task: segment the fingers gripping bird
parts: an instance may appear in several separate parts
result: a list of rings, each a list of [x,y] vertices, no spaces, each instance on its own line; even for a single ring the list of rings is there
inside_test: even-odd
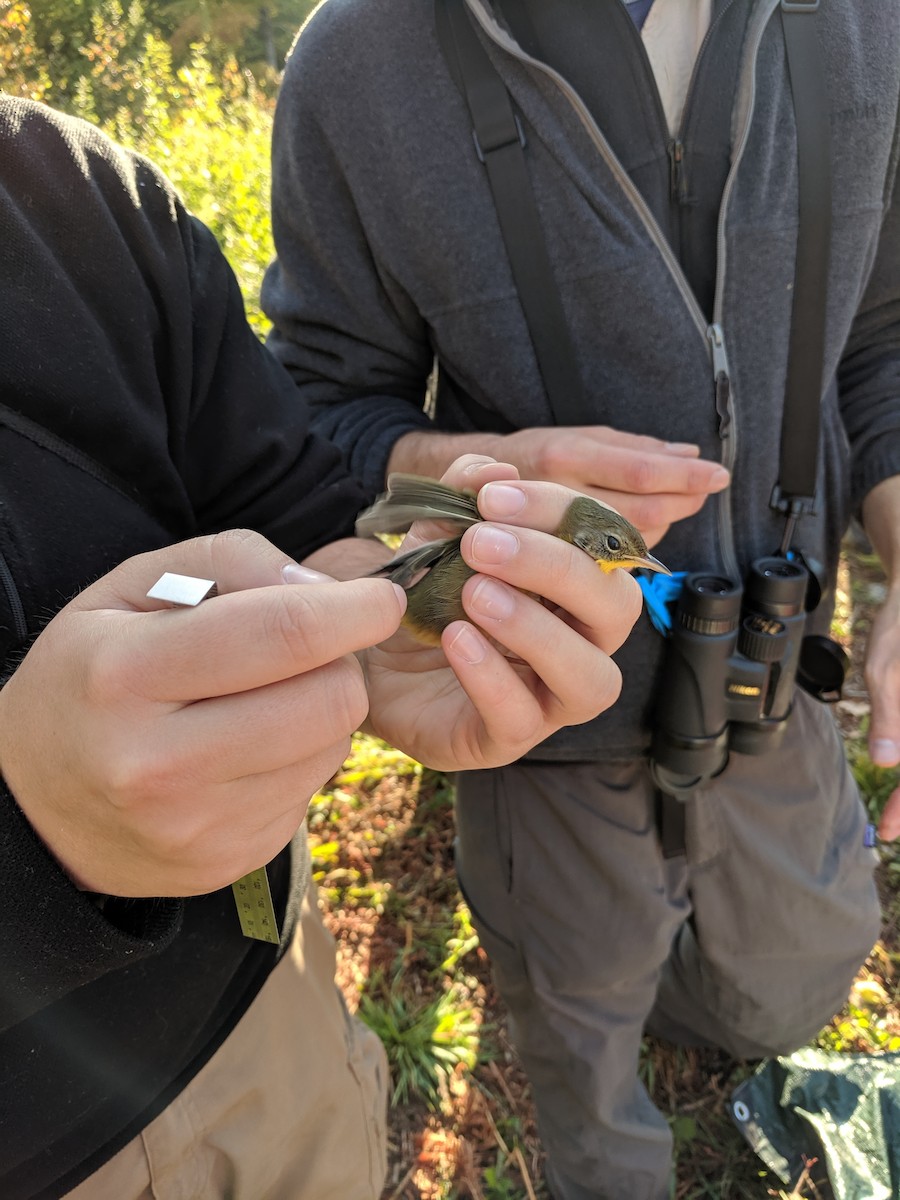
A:
[[[461,532],[458,536],[430,542],[397,557],[371,574],[385,576],[407,589],[408,603],[404,623],[421,641],[439,645],[443,629],[454,620],[467,619],[461,600],[462,585],[476,572],[466,564],[460,552]],[[475,493],[457,490],[435,480],[407,474],[391,474],[387,492],[359,517],[356,524],[357,535],[406,532],[415,520],[430,519],[461,524],[464,529],[481,521]],[[587,496],[578,496],[571,503],[554,535],[588,553],[602,570],[642,568],[669,574],[668,568],[650,554],[641,533],[617,511]]]

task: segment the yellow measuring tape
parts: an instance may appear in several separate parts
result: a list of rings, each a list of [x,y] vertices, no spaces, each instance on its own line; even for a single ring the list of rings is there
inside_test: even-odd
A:
[[[262,867],[249,873],[234,883],[232,888],[242,931],[246,937],[277,944],[280,939],[277,921],[274,910],[266,868]]]

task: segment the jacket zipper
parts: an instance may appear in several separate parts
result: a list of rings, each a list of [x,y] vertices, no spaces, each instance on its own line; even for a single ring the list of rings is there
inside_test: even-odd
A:
[[[0,585],[6,596],[12,617],[15,635],[18,643],[22,643],[27,639],[28,629],[24,608],[12,573],[3,555],[0,553]]]
[[[687,182],[684,164],[684,138],[694,95],[698,67],[716,28],[733,5],[734,0],[729,0],[713,19],[705,33],[698,50],[685,97],[681,118],[676,136],[669,141],[671,196],[672,203],[679,207],[683,205],[687,198]],[[650,71],[653,87],[658,92],[651,65]],[[663,126],[665,135],[668,140],[668,127],[664,120]]]
[[[736,455],[736,432],[735,409],[733,402],[731,377],[723,331],[719,323],[714,322],[709,328],[709,342],[712,356],[715,404],[717,416],[717,430],[722,450],[722,463],[732,472]],[[732,519],[731,485],[716,496],[719,546],[725,573],[733,582],[740,582],[741,577],[734,542]]]
[[[668,122],[651,62],[640,32],[629,16],[623,23],[629,31],[628,37],[638,59],[656,115],[657,125],[663,141],[667,148],[670,170],[670,202],[675,205],[680,204],[683,198],[684,185],[683,172],[683,157],[684,149],[680,134],[683,130],[683,120],[679,132],[679,137],[673,139],[669,133]]]
[[[645,201],[623,168],[580,96],[564,77],[551,67],[526,53],[497,23],[480,0],[465,0],[471,13],[487,37],[508,54],[540,71],[553,81],[571,105],[622,190],[637,212],[669,271],[698,331],[704,340],[711,363],[723,465],[733,473],[737,452],[737,424],[733,400],[732,384],[722,323],[725,259],[724,220],[739,165],[747,143],[755,101],[755,69],[761,38],[779,0],[764,0],[757,10],[755,22],[748,31],[749,65],[738,93],[738,101],[745,101],[739,137],[723,193],[717,230],[717,266],[713,321],[708,323],[674,253]],[[730,578],[740,580],[732,523],[731,491],[730,487],[717,494],[717,520],[723,567]]]

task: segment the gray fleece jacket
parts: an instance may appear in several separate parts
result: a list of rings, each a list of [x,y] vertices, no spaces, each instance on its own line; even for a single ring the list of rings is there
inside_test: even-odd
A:
[[[262,301],[275,326],[269,343],[315,412],[316,427],[337,442],[371,493],[381,489],[389,450],[399,435],[431,425],[453,432],[474,428],[460,392],[497,417],[497,428],[546,426],[552,419],[503,246],[484,169],[473,150],[470,119],[439,50],[431,0],[326,0],[302,30],[288,63],[275,124],[273,219],[277,257],[266,278]],[[674,570],[739,571],[780,544],[784,521],[768,505],[777,476],[797,231],[798,193],[794,115],[777,0],[737,0],[749,9],[731,101],[731,164],[721,201],[713,321],[703,313],[659,224],[582,100],[562,76],[524,53],[483,0],[467,0],[483,42],[527,123],[529,169],[578,363],[596,423],[692,443],[733,469],[732,487],[670,531],[655,553]],[[841,536],[853,507],[882,479],[900,473],[900,199],[891,205],[897,171],[900,80],[900,7],[877,0],[822,0],[817,20],[830,97],[834,188],[818,513],[802,520],[795,543],[827,564],[831,585],[809,628],[827,631]],[[645,752],[664,641],[643,618],[617,657],[625,677],[621,700],[594,723],[561,731],[532,754],[549,761],[621,758]],[[730,412],[716,413],[713,361],[730,374]],[[433,410],[426,410],[426,385],[436,358],[445,381]],[[701,55],[716,53],[716,23]]]

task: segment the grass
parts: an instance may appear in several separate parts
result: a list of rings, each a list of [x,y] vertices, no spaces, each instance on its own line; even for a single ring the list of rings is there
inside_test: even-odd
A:
[[[338,978],[350,1004],[384,1040],[393,1069],[390,1175],[382,1200],[549,1200],[528,1083],[505,1029],[503,1004],[492,986],[489,966],[454,878],[452,789],[449,781],[378,742],[358,736],[344,770],[313,802],[309,814],[315,871],[328,923],[338,938]],[[670,1121],[675,1141],[677,1177],[673,1200],[824,1200],[828,1194],[822,1165],[813,1161],[792,1190],[786,1190],[749,1148],[730,1119],[730,1097],[752,1068],[715,1051],[677,1049],[646,1038],[639,1070],[657,1105]],[[900,1048],[900,851],[884,846],[878,874],[884,909],[884,934],[859,974],[846,1006],[817,1038],[818,1046],[838,1051],[867,1053]],[[842,569],[835,630],[854,662],[838,714],[852,765],[874,820],[896,782],[897,772],[872,767],[864,753],[868,703],[861,673],[862,656],[881,577],[878,561],[849,547]]]
[[[478,1059],[480,1016],[462,990],[453,986],[431,997],[411,999],[402,985],[403,957],[402,953],[390,984],[380,975],[371,982],[361,997],[359,1016],[380,1038],[385,1047],[390,1066],[393,1089],[391,1101],[395,1107],[419,1098],[431,1109],[446,1108],[452,1075],[459,1065],[471,1071]]]

